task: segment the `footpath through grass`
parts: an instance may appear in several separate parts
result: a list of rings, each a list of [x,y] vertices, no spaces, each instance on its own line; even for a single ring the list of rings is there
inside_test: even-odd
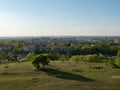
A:
[[[28,62],[20,63],[21,64],[16,63],[12,63],[8,64],[9,68],[5,69],[4,66],[6,65],[0,65],[0,90],[120,90],[120,69],[115,69],[110,66],[111,65],[100,64],[104,67],[102,69],[98,69],[92,68],[94,66],[98,64],[96,63],[92,63],[90,68],[89,65],[91,63],[77,62],[79,63],[71,62],[63,62],[53,61],[55,62],[51,62],[49,66],[48,65],[44,71],[34,71],[35,68]]]

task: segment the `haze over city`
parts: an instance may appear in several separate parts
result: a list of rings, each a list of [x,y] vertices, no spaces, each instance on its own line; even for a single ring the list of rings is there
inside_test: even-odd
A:
[[[0,0],[0,36],[71,36],[69,35],[78,36],[105,36],[120,36],[120,0]]]

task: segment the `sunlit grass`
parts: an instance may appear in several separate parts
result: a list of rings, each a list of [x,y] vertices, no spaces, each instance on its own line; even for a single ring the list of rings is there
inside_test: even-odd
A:
[[[89,66],[90,63],[78,62],[79,63],[71,62],[63,62],[53,61],[55,62],[51,62],[49,66],[48,65],[44,71],[35,71],[35,69],[29,62],[19,63],[21,64],[16,63],[12,63],[8,64],[9,68],[5,69],[4,66],[6,65],[0,65],[0,90],[102,90],[120,90],[120,78],[113,78],[113,76],[120,76],[120,69],[115,69],[110,66],[111,65],[100,64],[104,67],[101,69],[96,69],[91,67],[91,69]],[[91,62],[91,66],[94,66],[98,64],[99,63],[92,63]]]

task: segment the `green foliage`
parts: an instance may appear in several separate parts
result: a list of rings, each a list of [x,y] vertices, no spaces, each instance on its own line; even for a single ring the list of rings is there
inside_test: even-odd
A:
[[[79,61],[84,60],[84,56],[80,55],[81,56],[77,55],[76,56],[72,56],[70,59],[70,61],[74,61],[78,62]]]
[[[60,55],[62,56],[59,58],[59,61],[68,61],[69,59],[69,57],[64,55]]]
[[[35,53],[33,52],[31,52],[26,55],[28,56],[26,56],[28,61],[32,59],[33,56],[35,56]]]
[[[7,52],[3,51],[1,52],[0,53],[0,59],[5,60],[7,55]]]
[[[86,49],[90,49],[91,47],[89,45],[85,44],[81,49],[85,50]]]
[[[32,62],[33,66],[37,67],[35,68],[38,69],[40,68],[40,63],[44,68],[46,64],[47,66],[49,63],[48,59],[46,55],[41,54],[39,55],[34,56],[31,60],[31,64]]]
[[[98,59],[98,55],[94,54],[95,55],[87,55],[85,56],[85,60],[89,62],[96,62]]]
[[[76,61],[76,62],[80,61],[93,62],[105,62],[110,59],[104,56],[100,56],[96,54],[90,54],[88,55],[80,55],[72,56],[70,59],[70,61]]]
[[[19,61],[21,57],[21,55],[18,55],[17,57],[17,61]]]
[[[120,66],[120,51],[118,51],[118,52],[115,63],[117,66]]]
[[[78,61],[79,60],[79,56],[78,55],[76,56],[72,56],[70,59],[70,61]]]
[[[52,60],[58,60],[60,56],[59,53],[52,53],[48,55],[49,59]]]

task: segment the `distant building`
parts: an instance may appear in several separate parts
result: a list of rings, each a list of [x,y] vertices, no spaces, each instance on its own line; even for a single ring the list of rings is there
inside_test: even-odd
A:
[[[8,46],[1,46],[0,49],[0,51],[7,50],[5,51],[12,50],[12,47]]]
[[[119,41],[120,40],[116,39],[112,42],[115,43],[119,43]]]
[[[22,48],[24,49],[22,50],[27,51],[35,51],[36,49],[35,45],[29,45]]]

